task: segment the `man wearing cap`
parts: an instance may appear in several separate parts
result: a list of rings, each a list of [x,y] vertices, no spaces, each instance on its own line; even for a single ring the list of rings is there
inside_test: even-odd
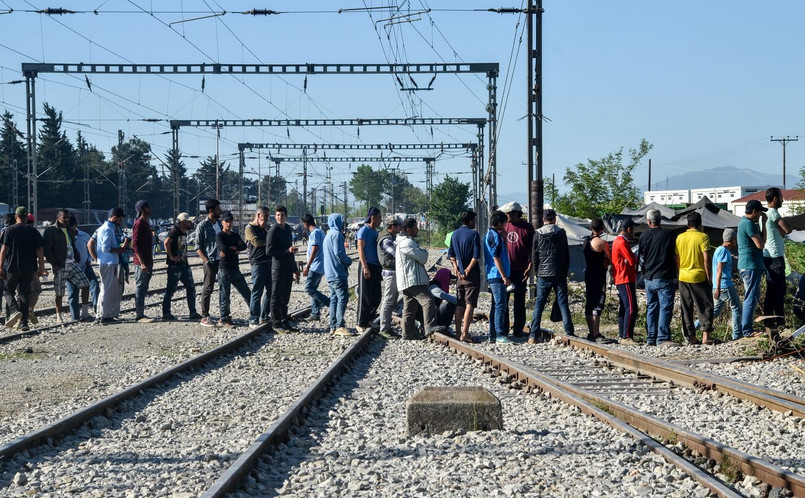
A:
[[[469,330],[480,292],[481,279],[480,264],[480,234],[475,230],[477,215],[473,210],[461,212],[461,226],[453,232],[448,250],[448,257],[452,264],[454,272],[457,278],[456,291],[457,304],[455,318],[455,329],[459,340],[466,342],[475,342],[469,334]]]
[[[26,223],[28,213],[26,208],[21,206],[15,210],[16,223],[5,230],[0,251],[0,279],[6,281],[3,290],[5,299],[9,306],[10,314],[7,319],[5,325],[10,328],[19,323],[20,330],[28,331],[29,308],[29,296],[31,281],[37,276],[41,276],[46,274],[42,237],[36,228]]]
[[[136,320],[140,323],[149,323],[154,321],[145,315],[145,300],[153,269],[153,232],[149,222],[152,209],[149,203],[145,200],[138,200],[135,205],[137,216],[132,229],[132,247],[134,254],[135,276],[135,304]]]
[[[631,241],[634,237],[635,222],[631,219],[622,220],[620,225],[619,234],[613,242],[612,249],[612,261],[614,282],[618,291],[619,301],[618,325],[620,344],[633,345],[637,344],[634,340],[634,330],[638,311],[636,293],[637,259],[631,248]]]
[[[723,231],[722,239],[724,243],[715,250],[712,260],[713,290],[714,307],[713,312],[713,321],[719,316],[725,308],[725,303],[729,301],[732,313],[732,337],[735,341],[741,337],[741,304],[739,296],[732,279],[732,255],[730,250],[736,246],[736,230],[728,228]],[[698,320],[695,326],[699,326]]]
[[[276,224],[272,226],[268,233],[267,240],[267,254],[272,257],[272,285],[271,310],[272,326],[279,331],[298,331],[298,327],[290,321],[288,314],[288,307],[294,279],[299,281],[299,272],[295,257],[298,247],[293,244],[293,228],[287,224],[287,207],[280,205],[275,210],[275,218]]]
[[[385,229],[378,235],[377,250],[382,268],[383,293],[380,308],[380,334],[387,338],[399,338],[399,334],[395,332],[392,326],[392,312],[397,304],[399,295],[396,281],[395,244],[396,238],[400,231],[402,220],[393,214],[388,214],[385,219]]]
[[[96,319],[96,323],[103,325],[116,322],[115,318],[120,312],[120,304],[122,296],[123,280],[122,269],[120,263],[120,255],[129,249],[129,240],[125,239],[121,244],[116,232],[117,227],[122,224],[125,214],[122,208],[117,207],[110,209],[108,219],[96,231],[97,237],[96,250],[99,262],[100,284],[100,291]]]
[[[768,213],[764,229],[767,236],[763,252],[767,281],[766,291],[763,309],[763,315],[780,317],[765,320],[767,333],[771,333],[773,329],[785,326],[784,309],[784,303],[786,290],[785,261],[785,248],[783,236],[791,232],[791,226],[780,216],[778,209],[784,204],[781,190],[775,186],[766,190],[765,195],[768,206]]]
[[[162,321],[172,321],[177,319],[171,312],[172,298],[180,281],[184,285],[189,312],[189,319],[194,320],[200,319],[201,315],[196,312],[196,298],[195,285],[191,269],[188,263],[186,242],[187,236],[193,225],[194,218],[183,212],[176,217],[176,225],[169,232],[165,240],[165,245],[167,269],[167,282],[162,304]]]
[[[252,286],[250,300],[250,314],[249,323],[253,326],[267,322],[269,317],[272,288],[272,259],[266,252],[268,231],[270,227],[269,222],[269,211],[267,207],[263,206],[257,208],[253,222],[248,224],[245,229],[245,237],[247,244],[248,258],[251,268],[251,282]]]
[[[741,219],[738,225],[737,237],[738,247],[738,270],[744,284],[745,292],[741,315],[741,337],[749,337],[754,334],[753,327],[754,312],[760,298],[760,286],[764,271],[763,251],[767,238],[767,231],[760,232],[758,221],[765,227],[767,221],[766,208],[758,201],[753,199],[748,202],[745,209],[745,215]]]
[[[317,289],[324,274],[323,252],[321,251],[325,236],[324,232],[316,224],[315,219],[310,213],[306,213],[302,218],[302,222],[308,234],[307,241],[307,259],[302,275],[306,277],[305,292],[310,296],[311,302],[311,313],[308,320],[319,321],[321,317],[321,308],[330,306],[330,299]]]
[[[505,228],[506,243],[510,261],[511,269],[510,279],[515,288],[511,295],[513,295],[513,336],[523,335],[526,314],[525,299],[527,287],[527,282],[531,266],[531,253],[535,229],[528,221],[522,219],[523,209],[519,203],[512,201],[503,206],[499,209],[508,216],[508,221]],[[508,314],[506,320],[506,327],[508,330]]]
[[[510,270],[508,254],[503,237],[507,220],[506,214],[495,210],[490,217],[488,231],[484,238],[484,261],[488,285],[491,296],[491,302],[489,314],[489,343],[510,344],[505,327],[505,318],[508,314],[506,290],[511,283],[509,279]]]
[[[541,328],[541,319],[548,297],[553,289],[561,313],[565,333],[571,336],[575,335],[568,302],[567,279],[569,268],[569,249],[566,231],[556,225],[557,214],[553,209],[546,209],[543,213],[543,226],[536,231],[533,242],[533,253],[532,258],[537,278],[537,295],[530,329],[529,344],[534,344],[542,337]]]
[[[679,273],[679,287],[683,334],[689,344],[713,344],[710,334],[713,330],[713,300],[711,296],[711,290],[710,257],[709,253],[710,245],[709,237],[702,231],[702,217],[698,212],[692,212],[687,215],[687,230],[677,236],[675,247],[676,260]],[[701,342],[697,339],[694,316],[694,307],[698,314],[698,318],[702,331],[702,337]]]
[[[358,287],[357,330],[362,333],[369,329],[377,313],[381,300],[382,267],[378,256],[377,245],[378,235],[377,228],[382,221],[380,210],[372,206],[368,211],[364,224],[357,232],[357,241],[359,261],[358,272]]]
[[[67,286],[67,282],[71,283],[68,301],[72,320],[80,320],[79,290],[89,286],[89,282],[86,276],[77,264],[78,254],[74,236],[69,226],[70,220],[70,213],[65,209],[60,209],[57,213],[56,223],[44,230],[43,237],[43,251],[46,261],[51,264],[52,273],[54,277],[55,305],[57,321],[63,321],[62,312],[63,297]]]
[[[647,345],[673,346],[678,345],[671,340],[671,333],[670,326],[673,314],[674,300],[677,273],[675,255],[675,237],[674,232],[661,228],[661,212],[656,209],[650,209],[646,214],[649,229],[642,233],[639,240],[639,249],[638,260],[642,266],[642,271],[645,283],[646,307]]]
[[[222,230],[220,221],[221,213],[220,201],[216,199],[208,199],[205,204],[207,215],[196,227],[196,251],[202,261],[203,267],[203,284],[201,298],[201,318],[200,325],[208,327],[216,326],[214,322],[209,316],[211,296],[213,292],[215,282],[218,276],[219,264],[219,253],[216,246],[216,235]]]
[[[234,326],[230,313],[230,306],[231,286],[235,287],[248,305],[250,301],[250,291],[243,275],[240,270],[238,253],[246,249],[246,244],[237,232],[232,231],[233,219],[233,212],[226,210],[221,215],[222,230],[216,236],[216,248],[219,258],[219,267],[218,274],[219,288],[220,322],[223,326],[228,327]]]

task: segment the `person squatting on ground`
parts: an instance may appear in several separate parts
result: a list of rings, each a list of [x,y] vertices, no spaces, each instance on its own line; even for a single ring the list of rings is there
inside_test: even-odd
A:
[[[606,297],[606,274],[611,262],[611,256],[609,244],[601,238],[604,228],[603,220],[599,218],[593,218],[590,224],[591,235],[584,243],[583,252],[585,259],[585,315],[589,331],[587,339],[593,341],[603,341],[604,337],[600,332],[600,320]]]
[[[221,224],[219,220],[221,213],[220,202],[216,199],[208,199],[205,204],[207,215],[196,227],[196,251],[202,261],[203,275],[203,283],[201,297],[201,326],[215,326],[209,315],[211,298],[216,280],[218,276],[219,262],[218,251],[216,247],[216,236],[221,230]]]
[[[325,235],[322,229],[316,226],[315,218],[308,212],[302,218],[302,222],[308,235],[307,237],[307,258],[303,273],[306,278],[305,287],[305,291],[311,300],[311,313],[308,320],[319,321],[321,317],[321,308],[330,306],[330,301],[328,297],[321,292],[318,288],[324,274],[322,246]]]
[[[330,289],[330,306],[329,310],[330,320],[329,328],[330,333],[340,336],[350,336],[355,335],[346,328],[345,315],[347,304],[349,299],[348,270],[353,260],[346,253],[343,230],[344,230],[344,216],[338,213],[329,214],[328,220],[329,230],[326,235],[322,246],[324,269],[324,273]]]
[[[646,214],[649,229],[642,233],[639,240],[638,259],[641,265],[645,284],[647,340],[647,345],[673,346],[678,345],[671,340],[671,322],[673,315],[674,300],[677,275],[677,269],[675,255],[675,232],[661,228],[661,212],[656,209],[649,209]]]
[[[151,205],[145,200],[138,200],[135,205],[136,217],[132,230],[132,248],[134,252],[135,278],[135,319],[141,323],[149,323],[154,320],[145,316],[145,300],[153,271],[153,232],[150,225]]]
[[[177,216],[175,225],[169,232],[165,240],[165,244],[167,271],[167,281],[166,288],[162,303],[162,321],[168,321],[177,320],[171,311],[172,298],[180,281],[184,285],[189,312],[189,319],[194,320],[200,319],[201,315],[196,312],[196,296],[194,279],[187,258],[187,234],[192,228],[194,218],[183,212]]]
[[[724,243],[715,250],[712,260],[712,276],[714,305],[713,310],[713,321],[719,316],[725,308],[725,304],[729,301],[732,314],[732,338],[736,340],[741,338],[741,302],[736,288],[732,280],[732,255],[729,249],[736,248],[736,230],[728,228],[723,231],[722,239]],[[699,327],[698,319],[694,326]]]
[[[75,238],[70,226],[70,212],[61,208],[57,213],[56,223],[45,229],[43,236],[43,253],[46,261],[51,264],[51,268],[54,279],[55,305],[57,321],[63,322],[62,302],[67,286],[67,282],[72,283],[68,297],[68,302],[71,318],[77,321],[81,318],[79,295],[80,289],[89,288],[89,281],[78,263],[78,251]]]
[[[122,208],[116,207],[109,210],[109,218],[96,230],[97,240],[95,247],[98,255],[100,279],[100,291],[96,316],[96,321],[103,325],[115,322],[120,313],[120,304],[122,296],[124,281],[124,272],[119,257],[130,248],[130,240],[126,238],[121,241],[118,237],[117,230],[125,218],[125,214]]]
[[[741,315],[741,335],[748,338],[754,334],[753,327],[754,312],[760,297],[760,286],[764,271],[763,251],[767,237],[767,232],[759,230],[758,221],[765,226],[767,220],[766,209],[758,200],[750,200],[745,207],[745,215],[741,219],[738,225],[737,241],[738,245],[738,270],[744,285],[745,292]]]
[[[513,297],[513,306],[512,310],[513,322],[513,336],[520,336],[524,334],[526,314],[526,306],[525,301],[529,274],[532,264],[531,255],[535,231],[532,224],[522,219],[523,209],[519,203],[512,201],[499,208],[509,218],[505,228],[505,237],[511,268],[510,280],[516,289],[510,293]],[[506,327],[508,331],[508,313],[506,319]]]
[[[357,232],[357,241],[359,261],[358,272],[358,301],[357,318],[358,332],[362,332],[371,327],[372,322],[377,315],[382,296],[381,290],[382,274],[382,269],[378,255],[377,245],[378,235],[377,228],[381,222],[380,209],[371,206],[368,211],[364,224]]]
[[[416,218],[407,218],[402,225],[402,230],[397,238],[395,258],[397,286],[399,291],[403,293],[403,312],[402,339],[410,340],[421,338],[415,326],[415,319],[418,310],[421,306],[424,318],[423,323],[426,337],[435,332],[443,332],[447,328],[436,326],[436,312],[433,300],[428,288],[429,279],[424,265],[428,259],[428,253],[426,249],[421,248],[415,239],[418,234],[418,226]]]
[[[499,211],[495,211],[490,218],[488,231],[484,238],[484,260],[488,286],[492,297],[489,315],[489,343],[509,344],[511,342],[508,338],[505,326],[505,318],[508,312],[507,305],[507,288],[511,283],[509,279],[510,267],[508,253],[503,236],[507,219],[506,215]]]
[[[763,258],[767,284],[763,310],[763,314],[767,316],[773,315],[778,317],[765,320],[765,325],[767,333],[785,326],[784,309],[784,302],[786,290],[785,263],[785,248],[783,236],[791,232],[791,227],[780,215],[778,210],[783,204],[782,193],[779,188],[773,187],[766,190],[765,196],[768,206],[767,218],[765,222],[764,232],[767,236],[763,252]]]
[[[382,269],[381,273],[382,277],[383,290],[380,308],[380,334],[388,338],[398,338],[401,336],[395,332],[392,325],[392,312],[396,308],[399,296],[396,279],[395,244],[396,238],[400,231],[402,223],[402,219],[390,213],[385,219],[385,229],[378,235],[377,250]]]
[[[234,216],[231,211],[226,211],[221,214],[222,230],[216,236],[216,247],[220,259],[218,273],[220,309],[220,323],[228,328],[234,325],[230,314],[231,288],[233,285],[248,305],[250,299],[250,291],[245,279],[240,270],[238,253],[246,249],[246,244],[238,234],[232,230]]]
[[[77,258],[78,266],[88,279],[89,286],[80,290],[81,305],[80,320],[91,320],[92,317],[89,312],[90,307],[94,310],[96,310],[99,291],[99,283],[98,278],[92,266],[93,259],[90,255],[88,245],[90,241],[90,235],[87,233],[78,229],[76,217],[71,215],[69,223],[72,232],[75,239],[75,246],[77,251]],[[73,285],[68,279],[67,286],[68,295],[72,295],[72,289]]]
[[[469,330],[477,303],[481,285],[480,260],[480,236],[475,229],[477,216],[474,211],[466,211],[461,213],[461,220],[462,226],[453,232],[448,250],[448,256],[452,264],[454,272],[457,278],[456,291],[457,304],[455,315],[455,328],[458,339],[467,342],[475,342],[469,334]]]
[[[268,230],[270,229],[269,218],[270,213],[267,207],[263,206],[256,209],[254,221],[245,227],[245,235],[251,272],[251,278],[250,315],[249,322],[252,326],[267,322],[269,317],[272,288],[272,259],[266,252]]]
[[[533,264],[537,278],[537,295],[533,312],[528,343],[533,344],[538,342],[544,336],[541,332],[541,319],[548,297],[553,289],[561,314],[565,333],[571,336],[575,335],[568,302],[568,289],[567,278],[570,264],[568,240],[565,230],[556,225],[556,212],[552,209],[546,209],[543,214],[544,225],[536,231],[533,242],[532,255]]]
[[[298,283],[299,277],[299,271],[295,259],[295,255],[298,249],[293,243],[293,228],[286,223],[288,216],[286,206],[278,206],[275,211],[275,223],[268,232],[266,252],[272,259],[272,280],[271,315],[273,328],[283,331],[299,331],[298,327],[289,320],[288,313],[288,307],[294,278]]]
[[[614,282],[618,291],[619,301],[618,324],[619,336],[621,344],[635,344],[633,337],[638,310],[636,297],[637,259],[632,251],[630,240],[634,238],[634,220],[626,219],[621,222],[619,234],[613,242],[612,251],[612,261]]]
[[[448,327],[453,320],[455,315],[457,302],[456,296],[449,294],[450,284],[452,275],[447,268],[439,268],[429,283],[429,290],[434,300],[434,304],[436,312],[436,325],[441,326]]]
[[[679,275],[679,289],[682,320],[683,334],[689,344],[699,344],[694,323],[694,307],[697,313],[702,333],[701,343],[712,344],[711,334],[713,330],[713,307],[710,259],[709,251],[710,247],[709,237],[702,231],[702,218],[698,212],[692,212],[687,215],[687,230],[677,236],[675,250]]]
[[[5,282],[3,291],[5,299],[9,306],[10,313],[5,324],[10,329],[19,323],[19,328],[23,331],[28,331],[30,286],[33,279],[47,274],[43,249],[43,239],[37,229],[27,223],[27,209],[23,207],[18,207],[15,212],[17,223],[7,228],[4,233],[0,253],[0,276]]]

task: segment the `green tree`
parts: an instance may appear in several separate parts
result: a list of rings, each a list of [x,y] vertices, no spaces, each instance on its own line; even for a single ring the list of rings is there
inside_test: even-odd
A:
[[[639,192],[634,182],[633,170],[654,146],[643,138],[637,149],[629,149],[628,162],[624,165],[623,148],[598,160],[588,159],[586,163],[580,163],[572,168],[568,167],[563,179],[570,189],[568,193],[558,196],[554,209],[564,214],[585,218],[599,217],[606,213],[619,213],[625,207],[633,208],[639,206],[640,202]]]
[[[460,224],[459,214],[463,211],[470,209],[468,205],[471,187],[469,183],[462,183],[456,178],[451,177],[447,175],[442,182],[434,186],[431,198],[429,213],[429,219],[434,221],[442,231],[446,232],[457,228]]]
[[[543,179],[544,191],[543,195],[545,203],[550,203],[555,210],[555,204],[559,196],[558,188],[557,188],[555,183],[553,177],[546,177]]]
[[[62,113],[44,102],[44,117],[38,134],[37,165],[38,181],[40,185],[38,189],[38,204],[40,208],[55,207],[67,207],[76,208],[80,207],[81,197],[74,195],[77,188],[77,181],[84,176],[76,169],[76,156],[75,151],[66,134],[62,129]]]
[[[119,145],[112,147],[112,163],[117,170],[115,176],[119,185],[123,185],[123,207],[129,217],[133,218],[135,214],[133,210],[134,203],[139,199],[153,200],[159,193],[161,189],[161,182],[156,169],[151,161],[151,148],[149,143],[135,136]],[[120,168],[122,162],[122,175]]]
[[[17,204],[25,204],[27,197],[27,180],[25,176],[27,169],[27,158],[25,144],[26,139],[14,123],[12,114],[7,111],[2,116],[2,129],[0,129],[0,184],[5,186],[0,192],[0,198],[4,198],[7,203],[11,204],[14,199],[14,175],[16,175],[17,183]]]
[[[369,206],[380,206],[384,195],[388,190],[388,177],[387,172],[374,170],[371,166],[365,164],[361,164],[354,173],[349,183],[349,188],[355,199],[366,204],[367,210]]]

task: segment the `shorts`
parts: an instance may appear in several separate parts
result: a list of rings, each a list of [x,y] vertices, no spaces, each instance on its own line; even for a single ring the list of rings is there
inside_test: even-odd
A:
[[[586,291],[585,314],[587,315],[600,316],[603,310],[606,297],[606,278],[601,279],[595,279],[586,282]]]
[[[468,304],[475,308],[477,308],[479,293],[480,295],[480,279],[476,280],[477,279],[458,279],[457,284],[457,290],[456,294],[458,307],[465,306]]]

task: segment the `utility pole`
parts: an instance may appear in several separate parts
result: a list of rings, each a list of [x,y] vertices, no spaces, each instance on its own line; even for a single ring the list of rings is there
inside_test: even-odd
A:
[[[239,216],[238,221],[239,233],[244,234],[243,226],[244,228],[243,195],[243,180],[245,169],[245,157],[244,150],[240,148],[239,153],[239,164],[238,187],[239,190],[238,201]]]
[[[789,136],[782,138],[775,138],[772,136],[770,141],[774,142],[778,142],[782,144],[783,150],[783,176],[782,181],[783,189],[786,190],[786,147],[787,143],[792,142],[798,141],[798,135],[793,138]]]
[[[430,215],[429,211],[431,206],[431,202],[433,186],[433,180],[434,168],[433,161],[426,161],[426,187],[428,202],[428,212],[426,217],[427,229],[427,244],[430,245],[431,243],[431,236]]]
[[[90,216],[89,214],[91,206],[90,195],[89,166],[86,162],[85,157],[85,143],[83,140],[79,142],[79,159],[84,169],[84,198],[83,202],[84,212],[84,223],[89,223]]]
[[[173,182],[173,218],[175,220],[179,213],[180,209],[180,199],[179,194],[180,190],[179,167],[180,156],[179,155],[178,141],[179,127],[172,127],[171,129],[172,139],[171,172]]]
[[[652,161],[653,160],[649,159],[648,164],[648,191],[652,190],[651,184],[652,176]]]
[[[307,149],[303,149],[302,153],[303,157],[303,208],[304,214],[308,214],[307,189],[307,154],[306,156]]]
[[[345,180],[343,183],[342,181],[344,200],[344,218],[348,218],[348,194],[347,183]]]
[[[220,133],[221,125],[216,121],[214,125],[216,132],[216,154],[215,158],[216,176],[216,189],[215,193],[216,199],[220,200],[220,137]]]
[[[536,227],[541,226],[544,200],[542,122],[542,0],[529,0],[529,6],[527,12],[527,33],[528,37],[527,74],[528,130],[528,182],[530,191],[529,202],[529,221]]]
[[[117,148],[118,156],[118,206],[123,207],[124,205],[123,201],[124,197],[124,175],[125,177],[124,169],[123,146],[124,134],[122,130],[118,130],[118,150]]]

